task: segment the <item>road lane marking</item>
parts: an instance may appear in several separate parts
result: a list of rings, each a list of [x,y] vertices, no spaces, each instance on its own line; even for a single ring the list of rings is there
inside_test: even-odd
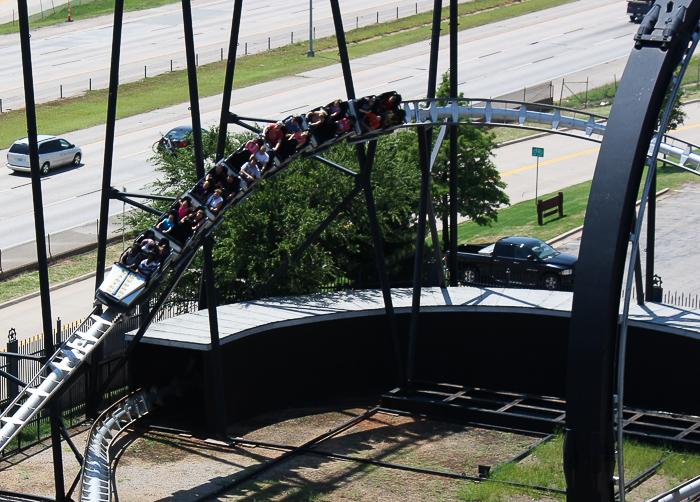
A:
[[[594,148],[574,153],[556,158],[549,160],[540,162],[539,165],[540,167],[558,162],[585,155],[599,151],[600,147]],[[501,178],[510,175],[536,168],[538,164],[533,164],[526,166],[509,171],[501,174]]]
[[[459,48],[466,47],[470,45],[483,42],[497,37],[508,36],[523,30],[535,28],[549,24],[556,23],[560,23],[568,17],[573,17],[581,13],[573,13],[568,16],[542,22],[527,26],[523,26],[501,34],[496,34],[460,44]],[[45,84],[62,79],[74,78],[91,73],[108,70],[110,67],[102,67],[89,70],[36,82],[36,85]],[[124,61],[119,65],[122,67],[128,64],[133,64],[182,53],[183,51],[179,50],[128,61]],[[198,46],[197,49],[213,45],[230,42],[227,40],[221,40]],[[425,58],[430,55],[420,55],[401,61],[401,63],[421,58]],[[0,92],[6,92],[14,90],[21,89],[21,86],[7,89],[0,89]],[[388,64],[374,68],[379,69],[390,66],[397,63],[390,63]],[[445,47],[438,52],[445,53],[449,52],[449,47]],[[592,11],[601,10],[610,6],[602,6],[591,10]],[[562,36],[559,34],[552,37]],[[71,50],[69,47],[65,50]]]

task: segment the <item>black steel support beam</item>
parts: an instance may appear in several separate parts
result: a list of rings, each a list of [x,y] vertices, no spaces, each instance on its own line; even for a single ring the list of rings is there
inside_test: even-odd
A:
[[[105,139],[105,146],[103,160],[102,185],[100,207],[95,283],[95,289],[99,288],[104,279],[106,264],[106,251],[108,236],[109,206],[114,191],[111,186],[111,178],[113,165],[114,145],[116,130],[116,119],[119,83],[119,68],[123,22],[124,0],[116,0],[115,2],[108,96]],[[98,415],[97,407],[99,402],[96,392],[98,385],[99,372],[98,365],[91,365],[87,380],[86,416],[94,420]],[[90,357],[94,361],[100,359],[104,348],[100,345]]]
[[[409,341],[406,371],[406,389],[409,393],[413,391],[416,347],[419,329],[423,267],[423,262],[425,243],[426,215],[428,211],[429,200],[431,195],[430,186],[431,181],[430,170],[430,161],[428,131],[424,126],[417,129],[418,136],[421,183],[418,220],[414,261],[414,270],[411,317],[409,333]]]
[[[225,149],[228,131],[228,125],[231,115],[230,110],[236,59],[236,54],[238,43],[242,10],[242,0],[235,0],[234,4],[226,68],[219,125],[219,135],[217,144],[216,157],[217,161],[225,156]]]
[[[112,197],[111,179],[113,160],[119,80],[119,68],[123,19],[124,0],[115,0],[112,43],[106,124],[105,143],[103,162],[102,183],[98,237],[98,246],[96,270],[95,289],[103,282],[106,265],[106,254],[109,208],[110,201]]]
[[[112,188],[111,191],[111,198],[127,202],[127,197],[132,198],[138,198],[170,202],[174,202],[177,198],[176,197],[147,194],[143,194],[127,192],[121,192]]]
[[[458,262],[457,258],[458,234],[458,143],[459,131],[457,127],[450,127],[449,133],[450,151],[449,190],[449,198],[450,220],[449,224],[450,248],[450,261],[449,265],[450,275],[450,286],[458,286]],[[459,96],[458,85],[458,0],[450,0],[450,95],[455,98]]]
[[[35,355],[21,354],[9,352],[0,352],[0,358],[3,357],[10,358],[23,359],[39,361],[43,360],[42,356]]]
[[[646,263],[646,301],[650,302],[654,301],[654,269],[655,271],[654,263],[655,259],[656,213],[657,202],[656,198],[657,184],[657,174],[655,170],[651,179],[650,194],[652,194],[649,199],[647,205],[647,220]]]
[[[617,92],[601,147],[591,189],[581,243],[573,301],[568,349],[566,426],[564,462],[568,502],[612,502],[614,498],[614,463],[613,398],[616,343],[621,291],[630,230],[636,211],[635,204],[648,149],[657,121],[663,98],[700,17],[700,2],[696,0],[681,0],[667,5],[669,12],[662,12],[658,3],[642,23]]]
[[[17,492],[5,490],[0,490],[0,496],[7,496],[11,498],[11,500],[29,500],[41,502],[56,502],[55,499],[50,498],[36,495]]]
[[[335,32],[338,44],[338,49],[342,71],[348,99],[355,99],[355,92],[350,65],[350,61],[345,36],[345,32],[342,21],[342,17],[338,0],[330,0],[330,2],[335,28]]]
[[[328,166],[353,177],[356,177],[360,174],[350,169],[338,164],[323,157],[319,155],[320,156],[314,156],[310,157]]]
[[[195,167],[197,178],[202,179],[205,173],[204,163],[201,122],[198,91],[196,59],[191,5],[190,0],[181,0],[183,16],[183,26],[187,67],[188,85],[193,136]]]
[[[159,217],[164,213],[150,206],[133,201],[126,197],[119,197],[119,201],[120,200],[125,203],[142,210],[143,211],[147,212]],[[98,285],[99,288],[99,285],[101,282]]]
[[[430,54],[430,59],[428,77],[427,98],[435,98],[436,94],[438,73],[438,66],[439,46],[442,17],[442,0],[434,0],[432,27]]]
[[[397,322],[394,310],[383,247],[383,239],[378,219],[371,180],[371,176],[376,148],[376,140],[369,142],[367,152],[362,144],[357,144],[356,149],[361,170],[361,177],[357,178],[364,191],[368,215],[369,219],[377,266],[387,318],[390,330],[395,356],[398,383],[401,387],[405,386],[405,372],[402,358],[402,354]]]
[[[268,123],[275,123],[277,120],[273,120],[261,118],[243,117],[233,113],[229,113],[228,118],[228,123],[232,123],[257,134],[263,133],[261,129],[253,125],[248,124],[244,121],[252,121],[255,123],[259,122]]]
[[[204,264],[204,288],[206,292],[206,306],[208,310],[208,316],[212,349],[209,355],[210,363],[209,367],[212,392],[207,402],[213,404],[214,416],[209,419],[210,424],[214,427],[220,437],[224,437],[226,428],[226,396],[225,398],[217,312],[217,297],[215,287],[215,274],[212,253],[213,243],[211,238],[206,238],[203,244]],[[190,0],[182,0],[183,18],[190,104],[193,132],[196,174],[199,180],[205,176],[203,151],[201,122],[197,82],[196,61],[191,5]],[[200,308],[204,307],[200,300]]]
[[[18,4],[24,88],[30,160],[30,168],[33,202],[37,256],[39,275],[43,333],[44,333],[44,358],[47,363],[55,349],[52,326],[47,251],[45,236],[45,225],[41,184],[41,174],[39,170],[39,157],[37,139],[37,127],[31,53],[30,36],[27,4],[26,0],[18,0]],[[65,498],[65,492],[62,453],[60,441],[58,402],[49,403],[55,494],[56,502],[63,502]]]
[[[26,387],[27,383],[21,380],[15,376],[3,370],[0,370],[0,376],[5,378],[17,384],[22,387]]]

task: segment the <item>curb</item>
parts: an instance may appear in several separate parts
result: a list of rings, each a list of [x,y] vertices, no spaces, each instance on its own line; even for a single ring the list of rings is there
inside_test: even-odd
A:
[[[85,274],[52,286],[49,289],[50,292],[72,285],[95,276],[97,272],[92,272]],[[0,304],[0,310],[4,308],[12,306],[22,302],[28,300],[38,297],[40,294],[40,290],[32,293],[16,298]],[[106,271],[110,269],[107,267]]]
[[[555,237],[545,242],[551,246],[552,245],[582,231],[584,225],[580,225],[582,226],[577,227]],[[656,193],[657,200],[660,196],[667,194],[669,192],[669,188],[664,188]],[[639,205],[641,201],[637,200],[636,205]]]

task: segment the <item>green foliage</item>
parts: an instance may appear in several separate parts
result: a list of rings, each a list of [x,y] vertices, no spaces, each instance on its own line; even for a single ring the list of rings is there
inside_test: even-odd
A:
[[[505,192],[506,183],[501,180],[499,172],[492,160],[492,150],[496,148],[495,135],[484,129],[465,124],[459,127],[457,140],[458,148],[457,160],[458,166],[458,213],[480,226],[489,226],[498,220],[498,211],[501,206],[509,204],[509,198]],[[445,141],[437,156],[433,169],[432,193],[437,217],[446,223],[450,213],[449,199],[450,141]],[[442,75],[442,81],[436,93],[437,98],[450,97],[449,72]],[[446,244],[449,239],[446,228],[443,234],[443,239]],[[464,97],[461,92],[458,97]]]
[[[319,226],[333,210],[355,187],[355,178],[314,160],[298,159],[291,167],[276,177],[262,181],[244,202],[231,210],[215,233],[214,259],[216,264],[218,286],[227,294],[229,302],[253,298],[256,292]],[[364,192],[360,192],[270,291],[270,295],[301,294],[319,291],[322,286],[337,279],[362,277],[366,279],[376,276],[375,256]],[[415,132],[401,132],[378,140],[372,179],[379,222],[384,238],[384,252],[390,274],[401,273],[412,260],[415,235],[413,229],[419,178],[415,159],[416,149]],[[162,180],[152,185],[158,193],[177,196],[196,182],[192,152],[180,151],[176,156],[158,152],[154,158]],[[360,170],[357,159],[356,147],[343,144],[324,155],[330,160],[356,172]],[[217,130],[205,134],[204,147],[208,167],[212,166]],[[183,277],[181,294],[191,296],[197,289],[198,273]],[[249,138],[245,134],[229,138],[227,154]],[[131,222],[142,228],[153,223],[153,218],[142,216]],[[197,262],[192,269],[202,269]]]

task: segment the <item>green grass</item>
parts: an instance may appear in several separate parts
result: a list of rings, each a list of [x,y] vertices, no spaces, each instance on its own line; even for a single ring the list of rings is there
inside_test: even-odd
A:
[[[562,464],[563,452],[563,435],[556,435],[553,439],[537,446],[529,456],[517,463],[507,463],[492,470],[489,479],[505,481],[562,490],[566,490],[566,482],[564,477]],[[625,440],[624,450],[625,478],[627,482],[639,475],[670,454],[671,456],[658,471],[658,475],[662,476],[668,485],[660,490],[670,489],[687,480],[695,477],[700,470],[700,457],[693,455],[673,453],[663,449]],[[565,500],[565,495],[540,490],[517,487],[500,483],[487,482],[471,483],[465,484],[458,494],[459,500],[478,500],[484,502],[494,502],[504,500],[504,497],[525,493],[535,501],[544,496]]]
[[[539,226],[537,220],[537,212],[534,200],[525,201],[500,209],[498,216],[498,221],[491,226],[482,227],[471,221],[461,223],[458,227],[458,243],[490,243],[510,235],[522,235],[536,237],[546,241],[575,228],[583,224],[591,185],[591,180],[559,190],[564,193],[564,216],[546,218],[543,225]],[[673,190],[678,188],[688,181],[697,181],[698,176],[671,166],[658,166],[657,191],[667,188]],[[557,194],[553,192],[548,194],[541,194],[539,198],[544,199],[549,198]],[[641,197],[642,187],[638,193]]]
[[[307,58],[307,42],[302,42],[265,52],[237,58],[234,88],[241,88],[338,63],[336,40],[333,36],[315,40],[316,58]],[[346,37],[350,59],[354,59],[430,38],[432,13],[428,12],[347,32]],[[186,71],[178,71],[121,85],[119,89],[117,117],[122,118],[189,101]],[[37,105],[37,122],[42,133],[60,134],[105,123],[108,91],[104,90],[89,91],[83,96]],[[476,0],[459,5],[459,29],[463,30],[563,4],[574,0],[527,0],[513,4],[511,0]],[[198,89],[200,97],[212,96],[222,92],[225,67],[224,61],[198,67]],[[0,148],[6,148],[17,138],[26,136],[26,116],[23,109],[0,114]],[[442,32],[449,33],[448,23],[443,21]],[[448,7],[443,12],[443,19],[447,19]]]
[[[58,261],[49,266],[49,280],[51,286],[95,271],[96,257],[96,250],[91,252],[75,256]],[[39,275],[37,271],[23,273],[3,281],[0,290],[0,304],[35,292],[39,290]],[[121,243],[107,247],[107,264],[117,261],[122,251]]]

